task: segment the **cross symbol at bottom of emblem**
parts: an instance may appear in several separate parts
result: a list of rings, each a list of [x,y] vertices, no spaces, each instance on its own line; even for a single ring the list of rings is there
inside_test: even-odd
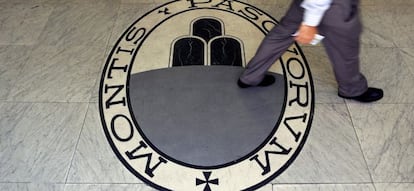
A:
[[[211,191],[210,184],[219,185],[219,179],[216,179],[210,180],[211,174],[211,172],[203,172],[205,179],[206,180],[203,180],[196,178],[196,186],[198,186],[204,184],[205,184],[204,190],[202,191]]]

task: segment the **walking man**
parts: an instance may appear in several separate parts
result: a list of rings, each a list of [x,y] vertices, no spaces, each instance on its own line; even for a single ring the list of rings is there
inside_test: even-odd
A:
[[[295,41],[302,44],[308,44],[319,34],[325,37],[322,42],[332,64],[336,80],[338,84],[338,96],[346,99],[350,99],[362,102],[371,102],[379,100],[383,97],[383,90],[367,86],[367,79],[361,74],[359,66],[360,39],[362,28],[359,16],[359,0],[294,0],[286,14],[278,25],[271,30],[262,42],[255,55],[249,63],[246,69],[240,77],[237,84],[241,88],[247,88],[253,86],[269,86],[275,82],[274,76],[265,74],[271,66]]]

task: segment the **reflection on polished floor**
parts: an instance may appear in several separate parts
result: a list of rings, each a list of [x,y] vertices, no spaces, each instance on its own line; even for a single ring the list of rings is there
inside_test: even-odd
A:
[[[62,191],[117,190],[154,190],[135,177],[119,162],[108,143],[102,130],[98,106],[98,92],[101,73],[108,53],[127,27],[147,12],[167,1],[159,0],[0,0],[0,190],[21,191],[53,190]],[[346,191],[414,191],[414,83],[414,28],[412,24],[414,16],[414,0],[360,0],[364,28],[361,51],[361,69],[372,86],[384,88],[385,96],[381,101],[371,104],[363,104],[342,99],[337,96],[336,83],[327,57],[322,46],[304,46],[302,49],[309,63],[315,86],[316,101],[314,119],[309,137],[302,151],[291,166],[280,176],[260,190],[265,191],[294,191],[299,190]],[[288,7],[290,0],[246,0],[279,20]]]

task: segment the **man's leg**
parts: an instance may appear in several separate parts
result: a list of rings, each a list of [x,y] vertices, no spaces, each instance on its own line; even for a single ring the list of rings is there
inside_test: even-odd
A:
[[[368,87],[366,78],[364,76],[360,71],[359,61],[360,45],[360,37],[362,30],[361,23],[359,17],[358,8],[359,0],[334,0],[329,10],[326,12],[319,28],[320,33],[326,37],[323,42],[332,64],[338,85],[338,95],[343,98],[356,100],[362,102],[371,102],[379,100],[383,97],[383,90],[376,88]]]
[[[362,27],[359,19],[358,10],[358,4],[357,0],[334,0],[334,1],[330,8],[326,13],[319,27],[319,32],[326,37],[323,41],[324,46],[332,64],[334,72],[338,85],[338,92],[340,96],[351,97],[358,96],[367,91],[368,87],[366,78],[361,74],[359,62],[360,44],[360,36],[362,31]]]
[[[279,24],[270,31],[266,36],[257,50],[256,54],[248,64],[246,69],[240,77],[240,81],[245,84],[250,85],[258,85],[264,78],[266,73],[271,66],[276,60],[280,58],[283,53],[292,45],[294,41],[294,37],[291,35],[297,31],[302,21],[303,17],[303,8],[300,7],[301,0],[295,0],[291,5],[288,11],[284,17]]]

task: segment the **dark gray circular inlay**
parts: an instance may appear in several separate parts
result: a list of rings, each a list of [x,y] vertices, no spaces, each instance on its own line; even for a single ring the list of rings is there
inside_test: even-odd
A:
[[[259,147],[270,134],[278,121],[285,97],[284,76],[277,74],[273,74],[276,78],[276,83],[269,87],[256,87],[244,89],[238,88],[236,82],[243,69],[242,67],[220,66],[185,66],[151,71],[130,75],[129,94],[131,106],[138,124],[147,138],[158,150],[172,158],[187,164],[206,167],[226,164],[237,160],[247,155]]]

